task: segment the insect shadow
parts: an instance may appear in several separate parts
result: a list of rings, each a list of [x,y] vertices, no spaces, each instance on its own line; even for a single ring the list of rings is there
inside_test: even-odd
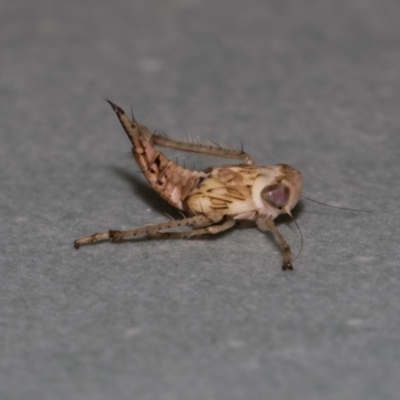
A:
[[[155,210],[161,214],[167,214],[177,219],[181,219],[181,216],[177,210],[166,202],[160,197],[154,195],[154,190],[144,181],[140,175],[133,172],[129,172],[123,168],[118,167],[114,166],[110,166],[110,168],[114,174],[118,176],[121,179],[129,184],[133,193],[147,204],[150,208]]]

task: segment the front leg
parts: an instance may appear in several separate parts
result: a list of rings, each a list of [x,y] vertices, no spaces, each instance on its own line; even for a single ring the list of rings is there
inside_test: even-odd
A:
[[[283,237],[277,228],[272,219],[265,215],[259,215],[256,219],[256,223],[258,228],[263,232],[272,231],[279,243],[282,249],[283,253],[283,259],[282,270],[294,270],[291,261],[291,250],[289,245]]]

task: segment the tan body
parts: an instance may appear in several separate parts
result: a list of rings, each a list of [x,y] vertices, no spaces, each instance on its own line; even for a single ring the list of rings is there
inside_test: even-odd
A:
[[[137,163],[151,186],[160,196],[177,209],[190,213],[191,217],[127,231],[110,231],[94,234],[77,239],[74,244],[77,249],[82,244],[97,242],[101,240],[115,240],[142,235],[157,237],[188,237],[209,233],[214,234],[235,226],[238,220],[254,220],[261,231],[271,230],[277,238],[283,250],[283,269],[292,269],[290,248],[277,229],[273,221],[278,216],[285,213],[291,215],[291,210],[300,200],[303,182],[300,172],[285,164],[279,164],[275,166],[255,166],[250,157],[242,151],[238,151],[211,146],[179,142],[154,135],[144,126],[133,119],[129,119],[121,108],[110,102],[132,144],[132,152]],[[241,159],[243,164],[209,168],[203,171],[190,170],[177,164],[155,149],[154,145],[169,147],[181,150],[232,158]],[[191,226],[193,231],[166,231],[182,226]]]

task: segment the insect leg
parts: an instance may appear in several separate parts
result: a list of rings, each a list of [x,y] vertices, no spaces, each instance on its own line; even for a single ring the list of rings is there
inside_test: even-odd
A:
[[[151,143],[151,144],[183,151],[236,159],[241,159],[246,165],[253,165],[254,162],[249,155],[242,150],[227,149],[214,145],[206,145],[195,143],[191,143],[173,140],[159,135],[152,134],[148,128],[134,119],[130,120],[128,117],[120,107],[108,100],[107,100],[117,115],[127,134],[135,147],[136,145],[137,135],[141,136]]]
[[[172,239],[181,238],[188,238],[205,234],[217,234],[233,227],[236,223],[238,222],[230,218],[225,221],[221,224],[215,224],[211,221],[209,225],[202,228],[193,229],[192,231],[180,232],[157,232],[151,235],[152,237],[159,238],[174,238]]]
[[[115,241],[133,237],[146,235],[151,236],[157,236],[157,232],[167,229],[171,229],[179,227],[198,225],[202,225],[202,226],[215,224],[221,221],[224,215],[218,213],[218,214],[208,216],[202,215],[198,215],[180,220],[170,221],[158,224],[150,225],[144,227],[131,230],[120,231],[116,230],[111,230],[104,232],[94,233],[94,234],[82,237],[74,241],[74,246],[78,249],[81,245],[86,244],[94,243],[105,240]]]
[[[216,145],[208,145],[197,143],[192,143],[180,141],[173,140],[165,137],[156,135],[155,134],[151,136],[151,143],[163,147],[171,148],[182,151],[197,153],[214,156],[234,159],[238,159],[243,160],[244,163],[248,165],[254,165],[254,162],[249,155],[242,150],[238,150],[220,147]]]
[[[259,215],[256,220],[256,224],[258,228],[262,231],[266,232],[268,231],[272,231],[279,243],[282,249],[283,253],[283,259],[282,270],[294,270],[291,261],[291,251],[290,247],[277,228],[272,219],[265,215]]]

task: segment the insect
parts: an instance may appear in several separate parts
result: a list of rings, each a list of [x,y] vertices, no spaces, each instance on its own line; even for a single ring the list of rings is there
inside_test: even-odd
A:
[[[81,245],[107,240],[115,241],[144,235],[157,238],[187,238],[204,234],[217,234],[234,227],[242,220],[253,221],[262,232],[272,231],[283,251],[282,270],[292,270],[291,248],[277,228],[273,220],[283,213],[291,216],[291,211],[301,198],[303,179],[300,172],[286,164],[278,164],[274,166],[257,166],[251,158],[243,150],[239,151],[216,146],[175,141],[152,133],[134,118],[130,119],[120,107],[108,100],[132,144],[132,152],[136,162],[154,191],[170,204],[189,215],[181,220],[174,220],[130,230],[111,230],[82,237],[74,241],[74,245],[77,250]],[[162,146],[180,150],[241,160],[241,164],[212,167],[200,171],[188,169],[167,158],[164,154],[156,150],[154,146]],[[182,231],[180,227],[191,227],[191,230]]]

